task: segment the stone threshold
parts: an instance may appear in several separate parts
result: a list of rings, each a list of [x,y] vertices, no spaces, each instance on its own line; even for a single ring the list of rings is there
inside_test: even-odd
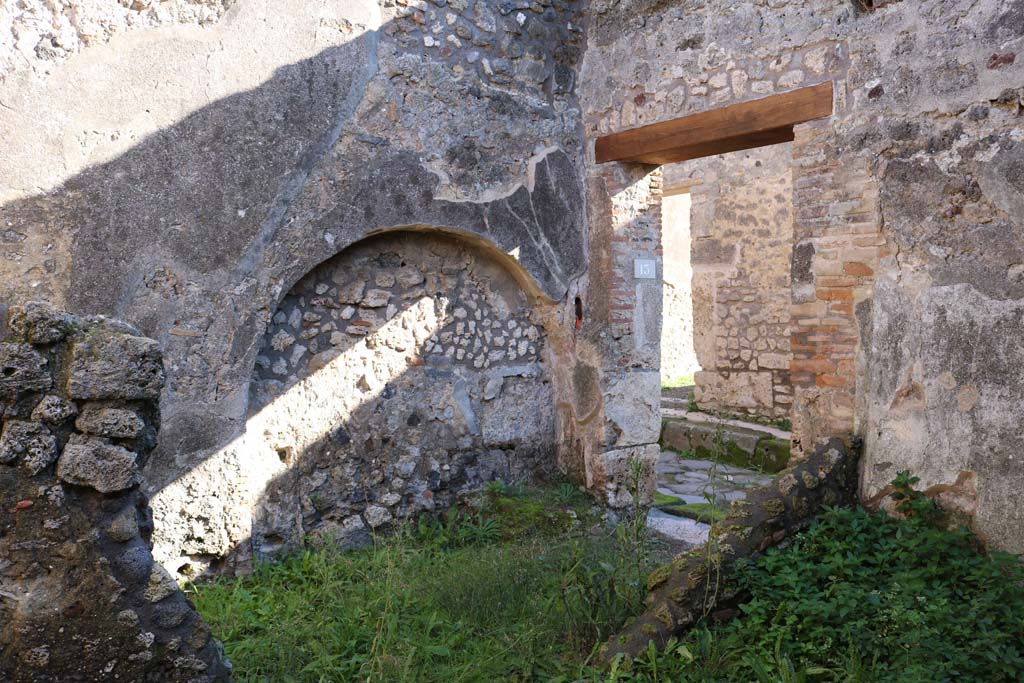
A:
[[[724,426],[735,427],[762,432],[770,435],[774,438],[784,440],[790,440],[793,433],[763,423],[748,421],[732,418],[724,418],[697,411],[691,411],[687,408],[666,407],[666,401],[663,397],[661,412],[663,419],[682,419],[692,423],[700,423],[714,425],[720,424]]]

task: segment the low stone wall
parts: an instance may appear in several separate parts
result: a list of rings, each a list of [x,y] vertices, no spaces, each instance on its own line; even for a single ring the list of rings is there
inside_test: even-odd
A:
[[[7,328],[0,328],[0,682],[150,681],[191,683],[227,681],[229,667],[197,612],[162,566],[153,561],[149,541],[152,525],[147,499],[139,490],[141,467],[155,443],[159,422],[158,400],[164,381],[161,351],[155,341],[140,336],[132,327],[106,318],[82,319],[55,312],[39,303],[12,310]]]
[[[692,452],[698,459],[717,460],[722,463],[745,468],[752,468],[771,473],[779,472],[789,464],[791,452],[790,441],[781,434],[725,423],[683,418],[669,418],[664,421],[660,441],[661,446],[680,453]]]
[[[661,648],[670,637],[691,627],[703,616],[729,605],[736,595],[731,593],[728,580],[738,559],[755,557],[807,526],[824,505],[852,504],[856,499],[858,452],[847,447],[842,440],[835,438],[819,444],[806,459],[777,475],[770,485],[751,491],[745,500],[734,502],[727,518],[713,528],[709,544],[679,555],[671,563],[653,572],[648,580],[647,610],[610,641],[603,650],[604,658],[610,659],[620,653],[633,657],[646,649],[648,642],[653,640]]]

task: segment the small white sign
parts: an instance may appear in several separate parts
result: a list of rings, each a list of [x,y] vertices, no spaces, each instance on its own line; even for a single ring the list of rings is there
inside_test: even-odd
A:
[[[637,279],[656,279],[656,259],[638,258],[634,260],[634,277]]]

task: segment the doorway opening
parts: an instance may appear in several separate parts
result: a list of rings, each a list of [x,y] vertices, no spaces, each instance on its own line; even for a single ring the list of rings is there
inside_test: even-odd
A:
[[[665,189],[662,202],[662,240],[663,274],[661,344],[661,382],[663,397],[688,403],[692,399],[695,376],[701,369],[694,345],[695,338],[694,321],[693,272],[691,262],[691,200],[690,187],[686,185]]]
[[[662,334],[662,367],[666,386],[692,385],[690,410],[728,415],[738,419],[786,426],[792,404],[790,329],[792,290],[790,262],[794,244],[792,197],[792,151],[790,142],[663,166],[665,194],[662,207],[662,239],[665,279]],[[690,383],[686,371],[693,372]]]
[[[725,516],[727,504],[746,495],[746,488],[766,483],[789,462],[792,442],[792,410],[800,389],[809,396],[807,373],[792,372],[812,365],[802,362],[806,354],[814,354],[815,366],[831,370],[834,350],[819,343],[829,335],[803,334],[803,328],[820,325],[818,319],[801,315],[806,279],[796,267],[797,237],[817,236],[818,224],[809,225],[805,209],[797,223],[793,194],[808,202],[803,142],[797,142],[796,126],[832,115],[834,88],[827,82],[604,136],[595,141],[596,162],[636,162],[657,166],[652,205],[660,207],[663,297],[661,355],[664,386],[655,512],[680,513],[686,522],[707,524]],[[686,523],[648,518],[650,527],[688,541]],[[678,253],[689,240],[689,263]],[[683,369],[687,364],[694,369],[692,385]],[[832,294],[815,292],[816,297],[828,301]],[[683,330],[691,328],[692,346]]]
[[[683,530],[694,523],[706,525],[724,516],[730,502],[743,498],[750,488],[763,485],[788,462],[790,437],[789,413],[793,394],[789,371],[791,357],[789,335],[791,300],[790,256],[794,245],[790,142],[663,165],[662,231],[663,289],[661,349],[663,429],[654,525]]]

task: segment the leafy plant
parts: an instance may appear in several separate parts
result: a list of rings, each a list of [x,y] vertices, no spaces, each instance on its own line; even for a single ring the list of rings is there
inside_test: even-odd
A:
[[[567,482],[559,485],[555,492],[555,496],[559,503],[565,505],[569,505],[580,502],[581,497],[583,494],[577,486]]]
[[[694,660],[684,662],[670,648],[658,655],[658,679],[649,663],[637,668],[630,682],[670,680],[680,683],[717,680],[722,683],[775,682],[881,683],[1006,682],[1024,680],[1024,565],[1019,558],[997,553],[987,555],[977,552],[975,539],[965,530],[948,531],[931,523],[932,503],[913,489],[914,478],[903,472],[894,483],[894,497],[908,516],[902,520],[860,509],[828,509],[787,547],[770,549],[760,559],[740,564],[732,587],[748,597],[740,607],[743,617],[722,625],[702,625],[683,641]]]
[[[594,649],[642,607],[643,586],[637,584],[632,530],[592,534],[581,524],[511,531],[503,518],[497,538],[488,524],[495,516],[527,508],[526,520],[566,513],[558,491],[506,491],[479,510],[454,511],[392,538],[379,539],[373,547],[348,554],[332,548],[300,552],[275,565],[259,565],[252,576],[191,587],[192,598],[225,646],[241,683],[417,682],[686,683],[1007,683],[1024,681],[1024,565],[1013,555],[978,553],[976,541],[966,530],[949,531],[933,524],[924,512],[934,506],[914,489],[914,478],[903,474],[893,484],[902,520],[861,509],[828,509],[803,533],[737,568],[732,589],[742,596],[741,617],[718,625],[709,620],[660,650],[652,647],[630,665],[620,659],[607,668],[593,665]],[[644,540],[653,562],[656,548]],[[583,504],[573,514],[588,514]]]
[[[937,522],[940,513],[935,503],[919,491],[915,490],[914,486],[920,481],[920,477],[912,476],[909,471],[900,471],[891,483],[893,490],[890,495],[896,502],[896,510],[909,518],[917,518],[930,523]]]

